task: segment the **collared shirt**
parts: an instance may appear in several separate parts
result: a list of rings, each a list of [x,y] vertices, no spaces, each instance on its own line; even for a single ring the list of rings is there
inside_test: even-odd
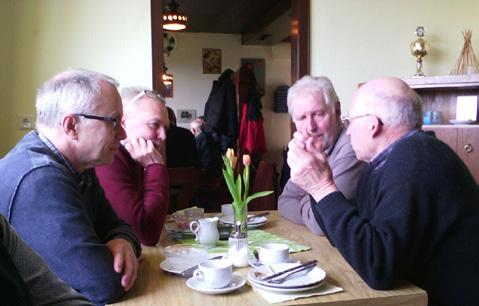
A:
[[[91,180],[88,175],[83,175],[76,170],[72,165],[55,146],[47,137],[40,132],[39,131],[35,131],[38,135],[39,137],[58,159],[60,163],[68,169],[73,175],[79,179],[82,190],[83,192],[85,189],[85,187],[87,187],[91,184]]]
[[[420,131],[417,129],[415,129],[411,131],[402,136],[396,140],[373,158],[370,162],[374,167],[375,170],[381,167],[384,163],[387,157],[397,144],[403,140],[408,138],[414,135]]]

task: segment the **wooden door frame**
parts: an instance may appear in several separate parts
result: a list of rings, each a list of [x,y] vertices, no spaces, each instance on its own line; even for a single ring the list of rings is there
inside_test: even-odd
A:
[[[310,26],[310,0],[291,0],[291,84],[303,76],[309,74]],[[164,94],[164,87],[161,76],[163,72],[164,61],[163,54],[163,43],[162,12],[163,0],[150,0],[151,20],[152,66],[152,88],[162,94]]]

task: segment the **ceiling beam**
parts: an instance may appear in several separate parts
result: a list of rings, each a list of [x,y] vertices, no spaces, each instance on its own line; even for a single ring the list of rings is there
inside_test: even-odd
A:
[[[245,27],[242,30],[241,38],[242,44],[253,44],[252,41],[263,41],[268,38],[267,35],[273,36],[272,29],[268,26],[276,21],[280,17],[286,14],[290,10],[291,6],[291,0],[279,0],[275,5],[271,7],[265,12],[260,16],[255,15],[252,11],[252,17]],[[284,37],[279,40],[285,39]]]

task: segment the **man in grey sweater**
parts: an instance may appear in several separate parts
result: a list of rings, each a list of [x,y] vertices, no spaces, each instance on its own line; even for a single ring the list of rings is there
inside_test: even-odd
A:
[[[351,145],[350,138],[346,134],[340,118],[341,116],[340,103],[331,81],[325,77],[315,77],[305,76],[299,80],[289,89],[287,100],[289,112],[298,131],[314,137],[316,146],[322,148],[325,152],[332,169],[334,180],[339,190],[349,199],[354,197],[360,173],[365,163],[357,160]],[[278,200],[278,212],[285,218],[297,224],[303,224],[315,234],[324,235],[312,212],[309,194],[289,179],[286,184],[283,191]]]

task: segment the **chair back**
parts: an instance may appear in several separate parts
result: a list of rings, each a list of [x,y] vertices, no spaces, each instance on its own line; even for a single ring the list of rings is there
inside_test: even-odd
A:
[[[190,206],[192,200],[193,200],[195,188],[198,184],[200,180],[200,170],[195,167],[180,167],[178,168],[168,168],[169,179],[170,183],[170,202],[169,211],[170,213],[179,210],[184,209]]]
[[[278,186],[278,175],[275,163],[271,163],[261,160],[259,165],[257,169],[255,177],[253,186],[252,193],[263,191],[274,190],[273,194],[263,197],[257,198],[248,204],[248,211],[271,210],[277,210]]]

